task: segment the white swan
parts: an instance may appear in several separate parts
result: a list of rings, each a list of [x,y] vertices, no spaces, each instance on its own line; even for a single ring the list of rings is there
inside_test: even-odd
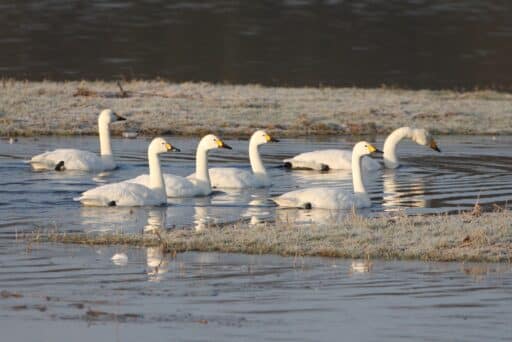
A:
[[[271,142],[278,142],[278,140],[272,137],[263,130],[259,130],[252,134],[249,143],[249,157],[252,171],[236,168],[225,167],[209,168],[209,174],[212,186],[216,188],[260,188],[267,187],[271,185],[270,179],[267,174],[266,170],[261,159],[258,149],[259,145],[265,144]]]
[[[284,160],[284,165],[291,168],[310,169],[325,171],[331,169],[351,169],[351,150],[331,149],[303,153],[289,159]],[[393,131],[387,138],[384,144],[383,153],[384,167],[391,168],[397,168],[400,164],[396,152],[397,145],[403,138],[408,138],[420,145],[427,146],[438,152],[441,152],[434,139],[426,129],[418,129],[407,127],[402,127]],[[363,158],[363,169],[369,171],[380,169],[383,167],[379,161],[369,158]]]
[[[354,193],[339,188],[317,187],[292,191],[271,199],[281,207],[311,209],[311,208],[334,209],[340,209],[363,208],[371,206],[371,201],[366,191],[363,181],[361,169],[361,160],[363,156],[376,152],[380,152],[374,146],[367,142],[363,141],[355,145],[352,152],[352,173]]]
[[[75,149],[59,149],[34,156],[29,162],[35,171],[48,170],[54,170],[59,171],[70,170],[91,171],[98,172],[116,169],[116,165],[112,153],[109,126],[111,122],[127,120],[109,109],[105,109],[100,114],[98,118],[98,125],[100,145],[100,155],[86,151]]]
[[[208,169],[208,151],[213,149],[222,148],[232,149],[219,138],[210,133],[202,138],[198,145],[196,153],[196,173],[193,174],[186,177],[170,174],[164,174],[164,178],[167,195],[169,197],[190,197],[207,196],[211,194],[212,190]],[[148,175],[142,175],[127,181],[130,182],[145,185],[149,184],[149,179]]]
[[[150,144],[148,148],[149,174],[149,183],[147,186],[124,181],[124,182],[109,184],[94,188],[85,192],[79,197],[74,199],[87,206],[150,206],[167,204],[167,197],[158,154],[169,151],[180,151],[169,144],[162,138],[155,138]]]

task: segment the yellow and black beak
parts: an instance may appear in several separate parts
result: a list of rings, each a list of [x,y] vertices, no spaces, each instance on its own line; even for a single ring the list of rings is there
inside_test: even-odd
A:
[[[117,121],[125,121],[126,119],[126,118],[121,116],[114,112],[115,113],[113,113],[116,118]]]
[[[275,143],[279,142],[279,140],[272,137],[273,136],[267,135],[266,138],[267,142],[277,142]]]
[[[173,146],[171,144],[167,143],[166,146],[167,151],[176,152],[180,152],[180,149]]]
[[[374,145],[368,144],[368,149],[370,153],[382,153],[382,151],[373,146]]]
[[[432,139],[429,146],[430,148],[438,152],[442,152],[441,151],[438,147],[434,139]]]
[[[218,148],[223,148],[230,149],[231,151],[232,147],[228,145],[221,140],[220,139],[218,140],[217,141]]]

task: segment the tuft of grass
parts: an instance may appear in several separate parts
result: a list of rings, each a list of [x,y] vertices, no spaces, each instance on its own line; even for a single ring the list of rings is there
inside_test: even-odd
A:
[[[24,237],[31,242],[51,242],[92,245],[125,245],[137,247],[161,246],[166,252],[175,253],[190,251],[241,253],[256,254],[275,254],[285,256],[321,256],[351,258],[412,259],[434,261],[510,262],[512,255],[512,212],[505,210],[500,212],[480,214],[477,216],[470,213],[454,215],[412,216],[365,218],[352,215],[335,224],[319,225],[312,224],[308,225],[280,221],[255,225],[245,222],[210,227],[200,231],[185,229],[176,229],[153,235],[110,233],[95,234],[48,232],[37,231]]]

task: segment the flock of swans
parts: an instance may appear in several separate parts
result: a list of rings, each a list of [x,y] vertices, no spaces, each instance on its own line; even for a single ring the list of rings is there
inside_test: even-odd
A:
[[[223,140],[212,134],[205,135],[198,144],[196,155],[196,172],[186,177],[162,172],[159,155],[163,153],[181,151],[159,136],[152,140],[148,147],[148,155],[149,173],[120,182],[103,185],[86,191],[74,199],[86,206],[153,206],[166,205],[168,197],[193,197],[210,195],[214,188],[259,188],[271,186],[271,182],[259,153],[259,146],[265,144],[279,141],[262,130],[258,130],[251,136],[249,144],[249,157],[252,170],[224,167],[208,169],[208,151],[216,149],[232,149]],[[400,165],[396,152],[397,143],[406,138],[440,152],[435,140],[426,130],[402,127],[392,132],[386,139],[382,152],[369,142],[363,141],[356,143],[352,150],[331,149],[303,153],[283,161],[285,167],[296,169],[328,170],[333,169],[352,169],[353,192],[342,189],[326,187],[312,187],[287,192],[279,196],[271,198],[278,206],[288,208],[300,208],[345,209],[370,207],[372,203],[366,191],[363,179],[364,172],[373,172],[383,167],[396,168]],[[29,162],[35,171],[50,170],[60,171],[75,170],[97,172],[113,170],[117,167],[112,152],[110,137],[110,124],[127,119],[106,108],[98,116],[98,125],[100,145],[100,156],[90,152],[76,149],[59,149],[34,156]],[[383,153],[383,164],[377,160],[365,157],[378,152]]]

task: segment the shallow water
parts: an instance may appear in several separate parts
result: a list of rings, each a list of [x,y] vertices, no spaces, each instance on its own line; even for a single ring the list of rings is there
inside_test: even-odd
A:
[[[339,139],[292,139],[260,148],[276,185],[268,190],[221,193],[207,198],[176,201],[168,208],[83,208],[71,199],[82,191],[98,184],[132,177],[146,170],[145,152],[148,141],[115,139],[112,145],[122,168],[104,176],[82,173],[32,172],[23,161],[33,154],[60,146],[70,146],[97,150],[97,138],[44,138],[22,138],[14,144],[0,143],[0,329],[4,340],[55,341],[71,335],[75,341],[106,340],[133,341],[160,341],[164,336],[174,340],[200,341],[209,340],[282,340],[289,341],[334,340],[342,336],[348,340],[387,341],[419,339],[436,341],[447,340],[454,341],[510,340],[512,336],[512,267],[507,264],[485,264],[364,261],[323,258],[292,258],[206,253],[185,253],[174,256],[162,254],[158,248],[96,247],[30,243],[16,240],[16,233],[40,227],[71,231],[111,230],[138,232],[149,226],[183,226],[206,230],[211,223],[237,220],[241,217],[273,220],[279,215],[301,221],[330,222],[347,212],[276,210],[266,198],[300,186],[323,184],[351,188],[350,176],[345,173],[292,172],[278,167],[282,159],[302,151],[338,146],[347,148],[353,143]],[[458,210],[472,207],[477,197],[489,209],[494,201],[503,206],[512,195],[510,174],[512,137],[442,137],[437,140],[444,153],[439,154],[408,142],[399,145],[405,168],[389,170],[367,180],[375,207],[360,214],[372,215],[403,210],[410,214]],[[185,175],[193,171],[195,138],[167,137],[184,152],[164,156],[163,164],[167,171]],[[246,142],[227,141],[238,148],[233,151],[215,151],[211,156],[212,164],[246,166]],[[127,253],[127,264],[114,264],[110,258],[116,253]]]
[[[56,341],[73,335],[73,341],[107,340],[128,341],[161,341],[163,337],[172,340],[195,341],[218,340],[274,340],[291,341],[338,340],[340,335],[347,340],[384,341],[408,340],[451,341],[509,341],[512,336],[512,270],[510,265],[445,263],[395,262],[375,261],[371,264],[356,261],[322,258],[293,258],[201,253],[183,253],[173,258],[161,255],[157,249],[125,249],[129,262],[124,266],[114,265],[110,260],[111,255],[124,249],[120,247],[101,247],[55,246],[50,244],[32,245],[29,251],[24,243],[0,242],[0,287],[3,291],[0,300],[0,325],[3,341]]]
[[[116,230],[139,232],[147,225],[162,225],[168,228],[185,226],[201,229],[211,224],[236,221],[241,218],[257,222],[262,220],[291,219],[307,222],[330,223],[349,213],[344,211],[310,210],[277,210],[268,198],[296,188],[321,185],[352,189],[351,173],[343,171],[323,173],[312,171],[289,171],[280,167],[281,160],[303,151],[334,147],[349,148],[354,143],[340,139],[286,139],[277,144],[267,144],[260,149],[274,183],[270,189],[248,190],[224,190],[206,198],[170,199],[170,206],[162,208],[85,208],[72,200],[82,192],[99,184],[127,179],[147,172],[146,151],[148,141],[144,139],[131,140],[115,138],[113,145],[120,169],[103,175],[74,172],[32,172],[25,161],[35,154],[61,146],[68,146],[97,151],[98,145],[97,137],[69,138],[36,138],[22,138],[14,144],[0,143],[0,233],[6,234],[38,227],[75,231]],[[441,137],[438,142],[444,153],[437,153],[424,147],[405,141],[400,144],[399,151],[404,166],[396,170],[385,170],[368,176],[365,181],[373,202],[373,208],[359,211],[361,215],[377,215],[384,213],[428,214],[442,212],[456,212],[472,208],[476,202],[491,210],[494,205],[505,206],[512,197],[512,152],[509,147],[512,142],[512,137]],[[186,175],[194,172],[196,138],[168,137],[169,141],[182,149],[181,153],[166,154],[162,159],[162,165],[167,172]],[[210,154],[210,165],[248,167],[246,141],[227,141],[236,147],[234,151],[218,150]],[[377,139],[378,146],[382,145],[382,139]]]
[[[412,0],[392,1],[364,0],[352,1],[334,0],[324,1],[302,0],[270,1],[234,1],[194,0],[166,1],[100,0],[85,2],[76,0],[22,1],[0,0],[0,76],[34,80],[49,79],[69,80],[94,79],[153,78],[160,77],[176,81],[200,81],[281,85],[315,86],[322,85],[377,87],[384,84],[416,88],[492,87],[512,89],[511,3],[503,0]]]

